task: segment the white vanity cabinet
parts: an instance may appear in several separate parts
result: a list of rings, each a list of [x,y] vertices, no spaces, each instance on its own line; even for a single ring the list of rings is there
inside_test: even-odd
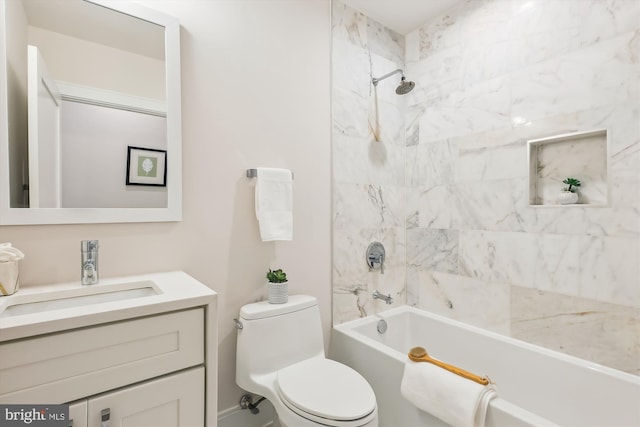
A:
[[[203,426],[204,422],[205,371],[204,366],[204,307],[128,320],[41,336],[0,344],[0,360],[5,361],[0,376],[0,401],[7,403],[31,403],[46,404],[75,402],[71,405],[73,425],[93,427],[130,425],[138,427]],[[103,411],[108,411],[108,424],[101,424]]]
[[[93,308],[84,307],[3,317],[0,309],[0,404],[68,404],[73,427],[133,426],[138,427],[215,427],[217,423],[217,350],[217,313],[215,293],[182,273],[167,273],[154,278],[157,295],[138,298],[135,304],[121,301],[98,304]],[[163,282],[166,276],[180,279],[175,286]],[[37,295],[22,293],[21,304]],[[187,284],[199,285],[199,290],[188,291]],[[102,417],[107,411],[108,421]]]

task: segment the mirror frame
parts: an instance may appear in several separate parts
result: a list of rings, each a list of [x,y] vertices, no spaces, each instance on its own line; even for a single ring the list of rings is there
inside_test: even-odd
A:
[[[182,220],[182,155],[180,49],[180,25],[178,19],[146,7],[136,4],[114,0],[84,0],[158,25],[165,27],[165,55],[167,119],[167,208],[10,208],[9,166],[8,93],[6,41],[6,30],[0,31],[0,225],[55,224],[150,222],[163,222],[178,221]],[[0,0],[0,27],[6,29],[6,0]]]

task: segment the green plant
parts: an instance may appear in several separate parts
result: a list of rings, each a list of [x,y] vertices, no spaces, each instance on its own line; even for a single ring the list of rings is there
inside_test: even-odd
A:
[[[581,182],[577,179],[573,178],[567,178],[562,182],[567,185],[569,186],[564,190],[575,193],[577,189],[577,188],[581,186]],[[572,188],[572,187],[576,187],[576,188]]]
[[[286,274],[282,269],[272,270],[270,268],[266,275],[266,277],[270,283],[283,283],[288,281]]]

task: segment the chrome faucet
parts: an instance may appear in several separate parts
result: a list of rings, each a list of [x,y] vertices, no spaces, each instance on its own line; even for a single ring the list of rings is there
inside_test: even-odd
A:
[[[81,285],[87,285],[98,283],[98,240],[83,240],[81,243]]]
[[[380,299],[384,301],[385,301],[386,304],[392,304],[393,302],[393,300],[390,294],[386,295],[380,293],[379,291],[375,290],[374,291],[372,295],[374,300],[375,299]]]

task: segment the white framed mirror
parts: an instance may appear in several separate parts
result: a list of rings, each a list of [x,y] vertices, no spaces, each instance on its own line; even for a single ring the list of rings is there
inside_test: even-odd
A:
[[[182,214],[180,49],[180,27],[178,19],[134,3],[116,0],[0,0],[0,179],[0,225],[180,221]]]

